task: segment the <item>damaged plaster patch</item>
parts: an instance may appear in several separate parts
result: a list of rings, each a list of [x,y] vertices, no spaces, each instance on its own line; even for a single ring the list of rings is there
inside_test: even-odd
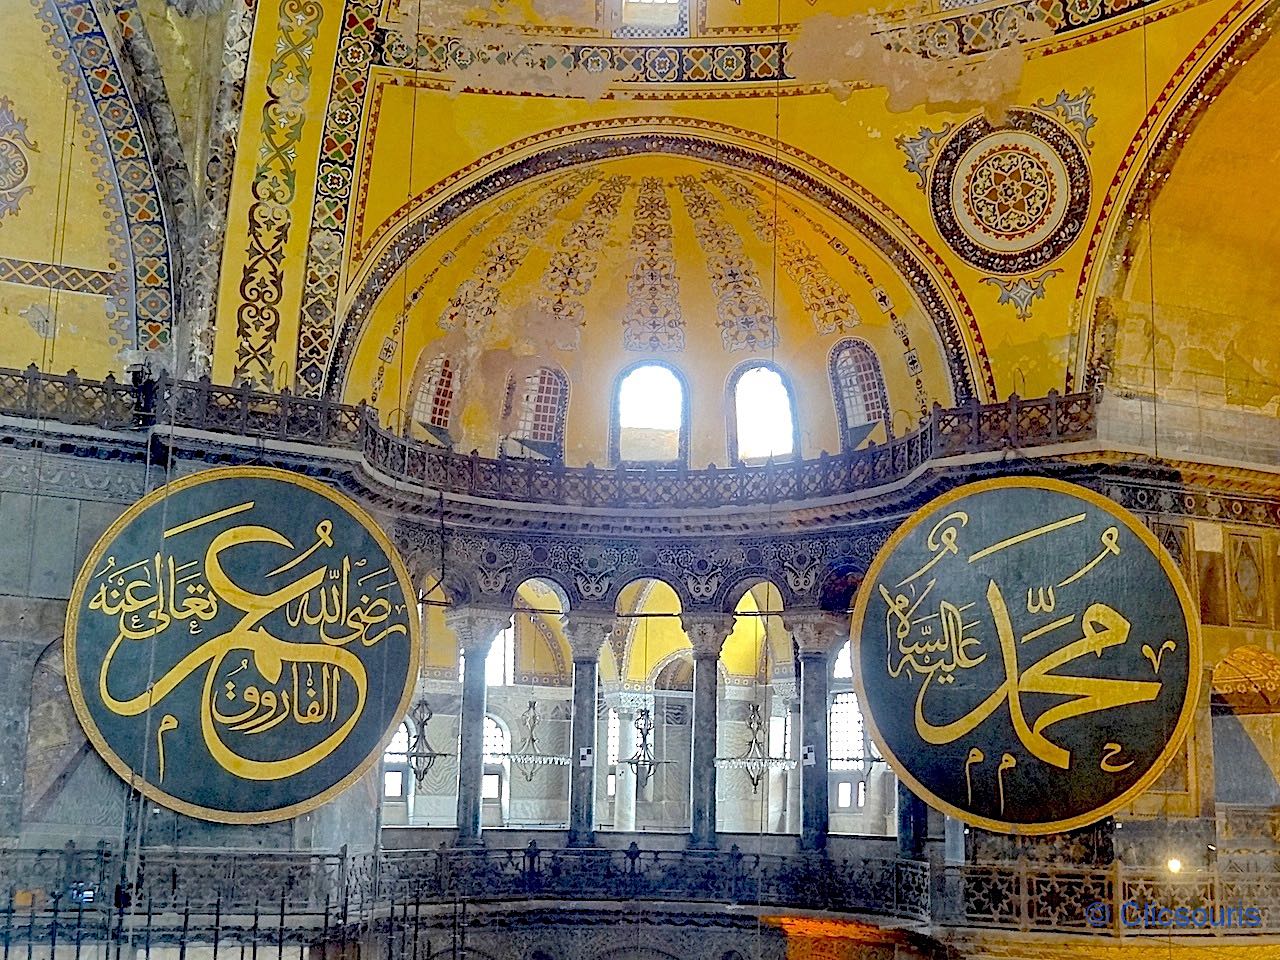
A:
[[[997,120],[1014,101],[1020,85],[1024,59],[1022,43],[1050,35],[1048,26],[1023,17],[1006,31],[1007,45],[981,56],[961,54],[957,39],[943,31],[940,24],[914,24],[905,28],[866,13],[842,17],[820,13],[802,22],[790,49],[787,63],[791,75],[801,83],[823,84],[842,103],[860,86],[882,87],[887,91],[886,108],[891,112],[904,112],[920,106],[964,112],[980,108]]]
[[[494,13],[493,8],[481,0],[400,0],[398,14],[390,19],[389,25],[392,32],[410,49],[414,48],[417,37],[425,32],[438,31],[454,31]]]
[[[517,94],[578,98],[594,102],[604,97],[613,83],[621,79],[621,73],[612,69],[591,70],[579,65],[565,66],[552,48],[537,44],[528,44],[520,36],[498,37],[496,31],[485,31],[486,44],[476,61],[463,68],[452,63],[443,73],[455,82],[449,95],[455,96],[468,90],[481,90]]]

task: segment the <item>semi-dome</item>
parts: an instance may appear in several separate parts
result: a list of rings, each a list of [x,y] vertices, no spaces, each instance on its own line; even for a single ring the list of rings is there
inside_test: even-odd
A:
[[[373,304],[348,331],[355,348],[336,362],[346,401],[370,400],[390,423],[425,437],[490,454],[520,429],[529,404],[554,405],[552,431],[544,434],[569,462],[603,464],[631,458],[618,448],[619,389],[627,374],[650,363],[669,369],[688,437],[682,460],[693,465],[724,464],[737,377],[762,363],[780,373],[799,429],[794,453],[841,450],[841,381],[855,351],[860,386],[875,409],[858,416],[855,444],[911,430],[934,401],[947,405],[973,393],[962,341],[945,307],[939,275],[927,266],[899,223],[852,195],[838,211],[819,207],[820,192],[834,189],[812,176],[787,186],[743,167],[661,152],[590,162],[568,155],[560,168],[451,214],[449,201],[440,201],[417,217],[431,233],[390,281],[380,280]],[[505,451],[513,455],[538,455],[536,444]]]

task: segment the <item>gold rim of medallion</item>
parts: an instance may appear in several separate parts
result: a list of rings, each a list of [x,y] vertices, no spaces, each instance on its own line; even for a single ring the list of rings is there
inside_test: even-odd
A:
[[[1199,696],[1202,655],[1199,621],[1192,605],[1191,594],[1178,568],[1158,540],[1135,515],[1101,494],[1078,485],[1047,477],[999,477],[968,484],[947,492],[916,512],[895,530],[873,560],[859,590],[850,624],[854,687],[861,704],[869,705],[860,667],[862,627],[870,594],[865,585],[875,582],[889,557],[906,538],[945,508],[962,499],[991,490],[1010,488],[1033,488],[1053,491],[1087,501],[1123,523],[1153,554],[1172,583],[1179,600],[1188,631],[1189,651],[1188,683],[1179,717],[1168,743],[1149,769],[1129,789],[1089,813],[1062,820],[1031,824],[1010,822],[979,816],[941,799],[918,781],[888,747],[869,708],[864,709],[863,721],[878,749],[900,779],[919,797],[931,806],[970,825],[1002,833],[1030,836],[1064,832],[1092,824],[1117,811],[1147,790],[1157,780],[1179,752],[1193,724]]]
[[[384,746],[408,710],[416,685],[421,658],[420,624],[417,617],[409,614],[410,656],[405,685],[391,725],[382,734],[374,748],[348,775],[312,798],[272,810],[239,813],[201,806],[177,798],[151,783],[118,756],[102,736],[85,703],[78,675],[75,640],[80,610],[91,574],[117,536],[143,512],[178,491],[221,479],[252,478],[277,480],[301,487],[327,498],[361,524],[385,553],[406,599],[416,596],[411,577],[396,549],[373,518],[353,499],[313,478],[276,468],[264,467],[219,467],[174,480],[154,490],[130,506],[96,542],[77,575],[69,602],[64,637],[66,679],[74,710],[90,742],[115,773],[149,799],[178,812],[209,821],[231,824],[255,824],[276,822],[308,813],[333,799],[364,776],[380,760]]]

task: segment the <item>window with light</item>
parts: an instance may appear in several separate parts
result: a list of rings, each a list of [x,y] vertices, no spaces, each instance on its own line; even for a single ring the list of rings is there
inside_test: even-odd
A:
[[[687,31],[687,16],[688,0],[619,0],[621,8],[621,28],[617,34],[624,36],[668,36]]]
[[[619,384],[617,406],[618,459],[625,461],[675,462],[681,459],[681,442],[685,413],[684,388],[678,376],[667,366],[660,364],[646,364],[630,370]]]
[[[408,754],[410,735],[408,724],[403,722],[396,730],[383,756],[383,798],[391,800],[404,799],[407,795],[409,780]]]
[[[736,459],[746,462],[761,462],[770,458],[789,457],[794,453],[794,423],[792,401],[789,391],[780,373],[769,366],[762,365],[749,368],[738,377],[733,387],[733,397],[736,433]]]
[[[771,758],[792,759],[791,736],[791,714],[789,712],[779,716],[773,716],[769,717],[768,754]]]
[[[832,675],[834,679],[852,679],[853,675],[851,657],[851,645],[849,641],[846,641],[839,651],[833,663],[833,671]]]
[[[862,766],[867,754],[863,718],[854,693],[842,692],[835,696],[830,712],[829,733],[830,768],[834,770],[849,769]]]
[[[507,731],[492,716],[486,716],[484,721],[483,744],[485,764],[500,764],[505,762],[510,751]]]

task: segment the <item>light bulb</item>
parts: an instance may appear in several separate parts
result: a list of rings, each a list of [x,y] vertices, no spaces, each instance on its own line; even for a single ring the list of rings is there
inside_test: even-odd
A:
[[[1171,857],[1167,863],[1168,870],[1172,873],[1179,873],[1182,868],[1182,862],[1176,857]]]

